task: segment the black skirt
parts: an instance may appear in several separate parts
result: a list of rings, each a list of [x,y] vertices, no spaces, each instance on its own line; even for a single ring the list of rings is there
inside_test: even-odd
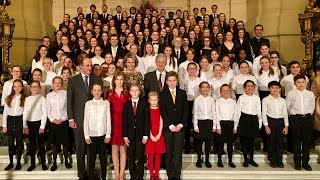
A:
[[[57,125],[53,123],[50,122],[49,127],[49,139],[48,139],[51,144],[69,144],[69,131],[68,126],[69,128],[68,121],[63,121],[61,124]]]
[[[241,136],[249,138],[254,138],[258,136],[259,132],[259,125],[258,116],[256,115],[244,114],[246,113],[241,112],[241,115],[239,120],[238,129],[238,135]]]
[[[23,135],[23,119],[22,115],[20,116],[8,116],[7,119],[7,135],[10,136],[14,137],[18,137]]]
[[[213,121],[208,119],[209,120],[198,120],[199,133],[195,132],[194,133],[194,137],[197,139],[206,139],[211,140],[213,136],[212,127],[213,129]]]
[[[233,133],[234,125],[234,121],[226,120],[221,120],[220,123],[221,130],[221,134],[216,133],[217,137],[216,135],[217,139],[217,142],[224,143],[233,142],[235,138],[235,135]]]

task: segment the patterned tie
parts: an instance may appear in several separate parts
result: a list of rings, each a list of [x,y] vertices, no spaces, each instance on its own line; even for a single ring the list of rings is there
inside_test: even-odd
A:
[[[136,116],[137,104],[137,102],[133,102],[133,108],[134,116]]]
[[[163,89],[162,84],[162,77],[161,79],[162,74],[161,72],[158,80],[158,82],[160,91],[161,93]]]
[[[174,104],[175,104],[176,97],[175,92],[173,89],[171,92],[172,99]]]

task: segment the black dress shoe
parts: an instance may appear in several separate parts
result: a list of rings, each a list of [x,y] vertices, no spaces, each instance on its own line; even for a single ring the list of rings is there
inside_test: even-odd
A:
[[[48,168],[46,164],[42,164],[42,170],[45,170],[43,171],[48,170]]]
[[[222,162],[218,162],[217,165],[218,167],[223,168],[224,166]]]
[[[270,162],[270,167],[275,168],[279,167],[273,162]]]
[[[252,161],[249,161],[249,165],[250,164],[255,167],[259,167],[259,166],[254,160],[250,160]]]
[[[209,161],[205,161],[205,166],[208,168],[212,168],[212,166],[210,162]]]
[[[295,165],[295,169],[297,170],[301,170],[301,168],[302,170],[301,165]]]
[[[11,163],[3,170],[8,171],[10,170],[14,167],[12,163]]]
[[[72,167],[72,165],[70,163],[66,162],[65,161],[65,166],[67,169],[71,169]]]
[[[197,168],[202,168],[202,165],[201,160],[197,160],[196,165]]]
[[[190,154],[190,148],[186,148],[184,152],[184,154]]]
[[[16,168],[15,166],[15,170],[21,170],[21,163],[17,163]]]
[[[34,170],[35,169],[35,165],[32,165],[26,170],[30,172]]]
[[[249,165],[247,161],[243,162],[243,167],[249,167]]]
[[[57,166],[56,163],[54,163],[51,168],[50,170],[52,171],[56,171],[57,170]]]
[[[308,171],[312,171],[312,169],[310,165],[308,164],[304,164],[302,165],[303,169],[304,169]]]
[[[236,168],[235,164],[232,162],[230,162],[228,163],[229,167],[234,168]]]
[[[281,162],[280,164],[279,162],[277,166],[280,168],[284,168],[284,164]]]

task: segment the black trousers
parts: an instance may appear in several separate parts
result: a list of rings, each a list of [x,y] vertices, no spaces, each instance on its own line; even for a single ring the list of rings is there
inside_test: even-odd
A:
[[[134,140],[130,141],[130,143],[128,149],[128,163],[131,180],[143,180],[144,172],[144,158],[145,146],[142,142],[142,138],[137,138]]]
[[[268,125],[271,131],[271,134],[267,136],[268,146],[268,160],[273,163],[280,164],[278,163],[282,163],[283,147],[283,142],[284,136],[282,132],[285,125],[284,126],[284,122],[283,118],[279,119],[275,119],[270,117],[267,117],[268,123]]]
[[[268,151],[269,148],[267,147],[269,146],[268,141],[268,136],[264,130],[261,130],[260,133],[261,139],[262,137],[263,145],[263,151]],[[259,95],[261,102],[261,106],[262,104],[262,99],[268,96],[271,93],[268,91],[260,91],[259,89]]]
[[[246,162],[250,161],[248,160],[253,160],[254,150],[254,138],[249,137],[239,136],[241,147],[243,154],[245,163]],[[249,153],[249,158],[248,156]]]
[[[29,131],[29,136],[30,150],[29,152],[31,160],[31,165],[35,165],[35,161],[36,147],[37,143],[39,147],[39,152],[42,165],[43,164],[45,164],[45,151],[44,140],[45,134],[39,134],[39,130],[41,123],[41,121],[37,121],[33,122],[28,121],[27,123]]]
[[[83,127],[78,125],[77,123],[78,127],[77,128],[73,130],[74,134],[75,144],[76,155],[77,161],[77,169],[78,177],[80,178],[84,178],[86,175],[86,169],[85,160],[86,150],[87,146],[86,145],[84,136]],[[88,156],[90,156],[89,154],[88,152]]]
[[[188,117],[187,124],[185,128],[185,149],[189,149],[191,148],[190,145],[191,133],[191,129],[193,129],[193,125],[192,118],[193,117],[192,113],[194,101],[188,101]]]
[[[23,149],[22,137],[23,127],[23,121],[22,116],[8,116],[7,123],[7,127],[8,145],[8,152],[11,165],[13,162],[14,150],[16,146],[17,163],[20,163],[21,158]]]
[[[307,164],[309,161],[310,149],[310,145],[313,127],[313,119],[311,114],[306,114],[308,115],[291,115],[289,119],[291,137],[292,137],[291,142],[294,158],[295,165],[301,165],[301,160],[303,164]]]
[[[205,157],[206,161],[209,161],[209,157],[211,145],[211,139],[195,139],[196,147],[196,151],[198,158],[199,161],[201,159],[202,151],[202,146],[204,142],[205,144]]]
[[[183,148],[184,132],[182,131],[174,133],[170,131],[164,131],[165,141],[166,146],[167,150],[166,159],[166,170],[168,178],[171,178],[180,179],[182,166],[182,152]]]
[[[107,165],[107,152],[106,154],[107,145],[108,144],[104,143],[105,135],[104,136],[98,137],[90,137],[92,143],[88,145],[88,154],[89,152],[88,161],[88,172],[89,180],[94,180],[95,178],[94,171],[95,173],[95,167],[96,155],[99,154],[100,165],[101,171],[101,177],[102,179],[106,179]]]

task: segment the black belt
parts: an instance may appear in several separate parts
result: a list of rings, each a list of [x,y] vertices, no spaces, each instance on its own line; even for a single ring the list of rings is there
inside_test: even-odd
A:
[[[292,115],[292,116],[305,117],[309,115],[312,115],[308,113],[309,114],[300,114]]]

